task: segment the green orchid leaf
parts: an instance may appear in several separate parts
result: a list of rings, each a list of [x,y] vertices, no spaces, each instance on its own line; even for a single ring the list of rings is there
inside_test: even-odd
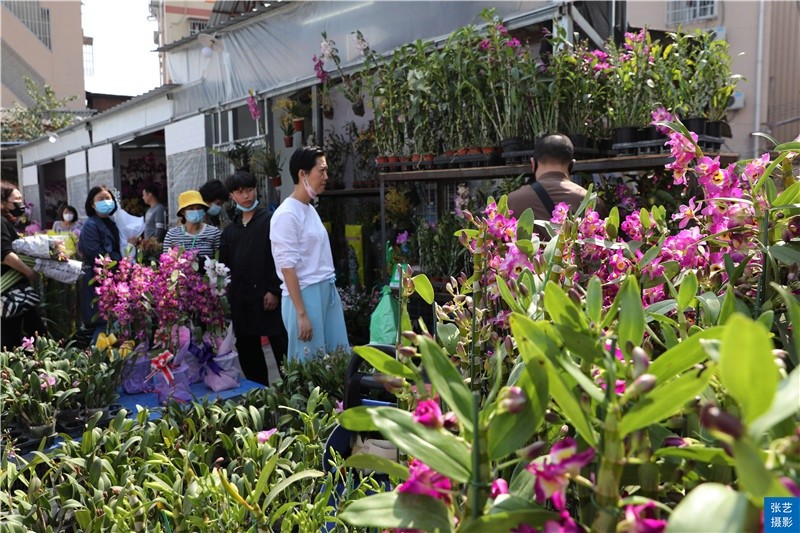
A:
[[[785,244],[783,245],[775,245],[768,248],[770,255],[776,260],[784,264],[789,266],[800,263],[800,250],[794,246]]]
[[[437,532],[446,533],[452,531],[452,521],[447,506],[441,500],[428,496],[410,493],[389,492],[365,497],[354,501],[336,515],[345,522],[358,527],[416,529],[428,532]]]
[[[590,334],[577,332],[570,328],[555,324],[552,329],[559,335],[564,346],[577,356],[592,363],[603,357],[603,352],[597,339]]]
[[[774,149],[775,152],[790,151],[800,152],[800,142],[796,141],[791,141],[777,145]]]
[[[536,527],[541,527],[549,520],[557,520],[557,516],[553,512],[544,510],[528,510],[507,511],[492,513],[483,516],[477,519],[471,519],[465,520],[464,524],[458,529],[459,533],[483,533],[491,531],[509,531],[520,526],[521,524],[525,524]]]
[[[733,441],[733,448],[739,484],[744,487],[752,502],[758,507],[763,506],[763,498],[767,496],[780,497],[787,497],[792,495],[775,476],[767,470],[760,452],[749,438],[746,437]]]
[[[712,325],[716,325],[719,320],[721,305],[721,298],[712,292],[706,292],[696,297],[701,308],[707,324]]]
[[[455,354],[456,352],[458,342],[460,339],[460,332],[458,326],[452,323],[437,322],[436,327],[436,333],[439,340],[448,354]]]
[[[436,391],[448,405],[452,407],[460,422],[468,432],[472,432],[473,425],[472,416],[473,402],[471,393],[465,384],[461,375],[449,358],[433,340],[426,337],[421,337],[419,349],[423,364],[431,383]]]
[[[514,452],[525,445],[538,428],[538,425],[533,425],[531,421],[534,415],[530,400],[519,413],[503,412],[494,414],[489,423],[488,434],[488,455],[491,460],[498,460]]]
[[[606,220],[605,227],[608,238],[613,241],[617,239],[619,224],[619,210],[615,205],[611,210]]]
[[[721,379],[728,392],[737,402],[742,409],[744,422],[748,424],[769,409],[777,390],[779,376],[772,352],[773,343],[769,331],[760,324],[740,314],[734,314],[729,320],[722,337],[719,366]]]
[[[533,234],[534,214],[532,208],[527,208],[517,219],[517,240],[530,240]]]
[[[655,375],[660,384],[704,361],[708,358],[701,341],[705,339],[720,339],[726,328],[720,327],[712,327],[691,336],[662,354],[654,360],[648,369],[648,373]]]
[[[496,279],[497,286],[499,290],[501,296],[503,300],[509,307],[513,312],[525,313],[525,311],[512,294],[506,282],[503,278],[498,276]]]
[[[523,361],[522,372],[515,384],[524,390],[528,399],[531,412],[526,421],[533,431],[538,430],[543,422],[549,401],[548,386],[546,367],[544,363],[544,357],[540,356],[534,356],[527,361]]]
[[[640,209],[640,221],[644,229],[645,230],[649,230],[652,226],[652,221],[650,216],[650,212],[644,207]]]
[[[588,417],[581,407],[573,390],[569,388],[561,373],[548,361],[546,361],[549,391],[553,399],[558,405],[568,422],[574,426],[576,430],[587,443],[594,448],[597,446],[597,437]]]
[[[464,441],[444,430],[431,428],[414,421],[411,413],[392,407],[373,407],[368,409],[378,430],[389,440],[402,451],[419,459],[431,468],[455,481],[463,483],[469,480],[471,469],[471,455],[469,449]]]
[[[796,182],[786,189],[780,194],[776,197],[772,205],[775,206],[782,206],[796,203],[800,197],[800,182]]]
[[[777,391],[768,410],[752,421],[748,426],[749,433],[752,438],[757,439],[771,428],[782,421],[800,412],[800,404],[797,399],[800,398],[800,367],[796,367],[778,386]]]
[[[651,391],[638,400],[634,407],[625,414],[620,422],[619,431],[623,437],[638,429],[652,425],[671,416],[682,409],[684,405],[692,400],[705,389],[713,373],[713,369],[707,369],[702,372],[690,371],[677,378],[662,385],[658,385]]]
[[[800,324],[800,303],[794,295],[784,287],[781,286],[775,283],[770,283],[771,287],[779,293],[787,308],[788,322],[794,325]],[[789,347],[793,352],[793,360],[796,365],[799,359],[800,361],[800,335],[795,333],[793,336],[793,344]]]
[[[635,277],[629,275],[623,283],[620,290],[619,305],[619,316],[617,325],[618,344],[625,354],[627,359],[631,357],[628,348],[629,341],[635,347],[641,346],[644,337],[645,323],[645,315],[642,303],[641,294],[638,283]]]
[[[725,293],[720,310],[718,321],[718,325],[725,325],[730,317],[736,310],[736,298],[733,290],[731,290],[729,284],[729,289]]]
[[[365,345],[355,347],[354,351],[361,357],[378,371],[387,375],[401,377],[407,379],[413,380],[417,379],[417,375],[413,370],[394,358],[372,346]]]
[[[674,457],[705,464],[734,465],[734,460],[721,448],[715,448],[703,446],[689,446],[685,447],[668,447],[659,449],[654,452],[656,457]]]
[[[743,493],[736,492],[729,486],[716,483],[703,483],[692,490],[676,507],[669,518],[666,533],[684,533],[690,531],[701,531],[711,533],[746,533],[759,530],[758,513],[751,512],[747,498]]]
[[[677,301],[678,311],[682,312],[689,307],[697,292],[698,282],[695,272],[690,270],[683,279],[680,284]]]
[[[339,424],[347,430],[360,432],[377,431],[376,425],[372,422],[372,417],[367,410],[368,406],[357,406],[348,409],[339,414],[338,419]]]
[[[419,274],[411,278],[414,285],[414,290],[424,301],[430,305],[432,305],[434,300],[434,291],[431,282],[425,274]]]
[[[588,317],[593,323],[598,324],[600,323],[602,316],[603,299],[602,288],[602,284],[600,280],[597,276],[592,276],[587,287],[586,302],[586,313]]]
[[[267,509],[273,500],[277,497],[287,488],[294,483],[304,479],[321,477],[325,475],[323,472],[317,470],[309,469],[293,474],[279,483],[275,485],[265,498],[264,502],[260,505],[263,509]]]
[[[555,323],[578,332],[588,332],[589,328],[586,319],[582,311],[556,283],[549,281],[545,288],[544,304],[547,311],[550,316]]]
[[[352,455],[345,460],[345,466],[355,468],[372,470],[384,473],[404,481],[409,478],[409,471],[408,467],[396,462],[383,457],[365,453],[361,453]]]
[[[561,358],[559,361],[561,368],[565,370],[590,397],[597,402],[601,403],[605,401],[605,393],[588,377],[584,374],[578,366],[573,363],[567,358]]]

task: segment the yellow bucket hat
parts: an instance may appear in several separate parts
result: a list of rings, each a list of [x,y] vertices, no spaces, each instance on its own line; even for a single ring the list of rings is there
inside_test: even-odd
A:
[[[198,191],[194,190],[188,190],[181,193],[178,198],[178,209],[177,213],[180,214],[183,209],[190,206],[195,205],[201,205],[208,209],[208,204],[203,200],[202,196]]]

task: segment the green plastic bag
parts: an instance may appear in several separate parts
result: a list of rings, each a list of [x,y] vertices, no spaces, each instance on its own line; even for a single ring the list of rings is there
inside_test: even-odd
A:
[[[370,324],[370,344],[388,344],[393,345],[396,343],[397,331],[397,302],[392,298],[391,289],[387,286],[382,287],[382,295],[376,308],[371,315]]]

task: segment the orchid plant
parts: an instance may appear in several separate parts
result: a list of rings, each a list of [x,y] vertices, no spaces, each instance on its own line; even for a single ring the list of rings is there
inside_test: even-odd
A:
[[[592,194],[572,219],[558,206],[547,225],[554,235],[545,246],[534,234],[531,210],[512,218],[503,199],[490,202],[483,216],[468,217],[476,227],[460,234],[473,258],[473,273],[449,284],[454,301],[438,309],[435,331],[405,332],[395,359],[367,346],[355,350],[383,374],[404,405],[412,408],[376,407],[349,409],[339,419],[350,430],[379,431],[411,459],[407,466],[373,458],[348,459],[351,465],[368,464],[399,479],[397,490],[353,502],[340,516],[353,525],[428,531],[543,530],[619,530],[710,529],[722,521],[743,530],[757,529],[764,496],[791,496],[797,489],[798,468],[786,458],[797,454],[777,443],[797,440],[798,405],[785,393],[796,394],[798,339],[785,328],[800,317],[800,306],[791,293],[797,290],[797,277],[786,267],[797,254],[796,222],[800,185],[780,163],[796,156],[800,143],[780,145],[775,161],[766,156],[724,168],[700,152],[694,135],[672,122],[669,145],[676,160],[670,166],[677,184],[696,178],[704,192],[704,209],[692,200],[670,219],[660,207],[630,215],[621,226],[615,210],[604,221],[591,209]],[[403,277],[405,295],[415,292],[432,302],[432,290],[425,276]],[[770,328],[783,340],[794,370],[789,374],[780,354],[774,354]],[[677,484],[686,487],[687,496],[668,506],[660,496]],[[772,175],[788,172],[792,183],[779,195],[772,186]],[[763,461],[758,445],[781,449],[783,461]],[[714,464],[735,469],[738,491],[720,486],[730,478]],[[709,466],[697,476],[685,470],[688,461]],[[709,504],[726,511],[711,516],[697,511]]]

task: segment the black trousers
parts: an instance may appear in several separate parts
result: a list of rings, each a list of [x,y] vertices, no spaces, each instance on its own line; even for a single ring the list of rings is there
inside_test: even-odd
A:
[[[261,336],[249,335],[244,336],[236,335],[236,346],[241,367],[246,379],[257,382],[268,387],[269,383],[268,369],[261,344]],[[268,336],[271,347],[277,364],[279,369],[283,364],[288,347],[288,338],[285,333],[280,335],[272,335]]]
[[[35,307],[16,317],[2,319],[2,324],[0,324],[0,346],[12,350],[16,347],[21,345],[23,335],[32,336],[36,333],[43,336],[47,335],[47,329],[37,309]]]

